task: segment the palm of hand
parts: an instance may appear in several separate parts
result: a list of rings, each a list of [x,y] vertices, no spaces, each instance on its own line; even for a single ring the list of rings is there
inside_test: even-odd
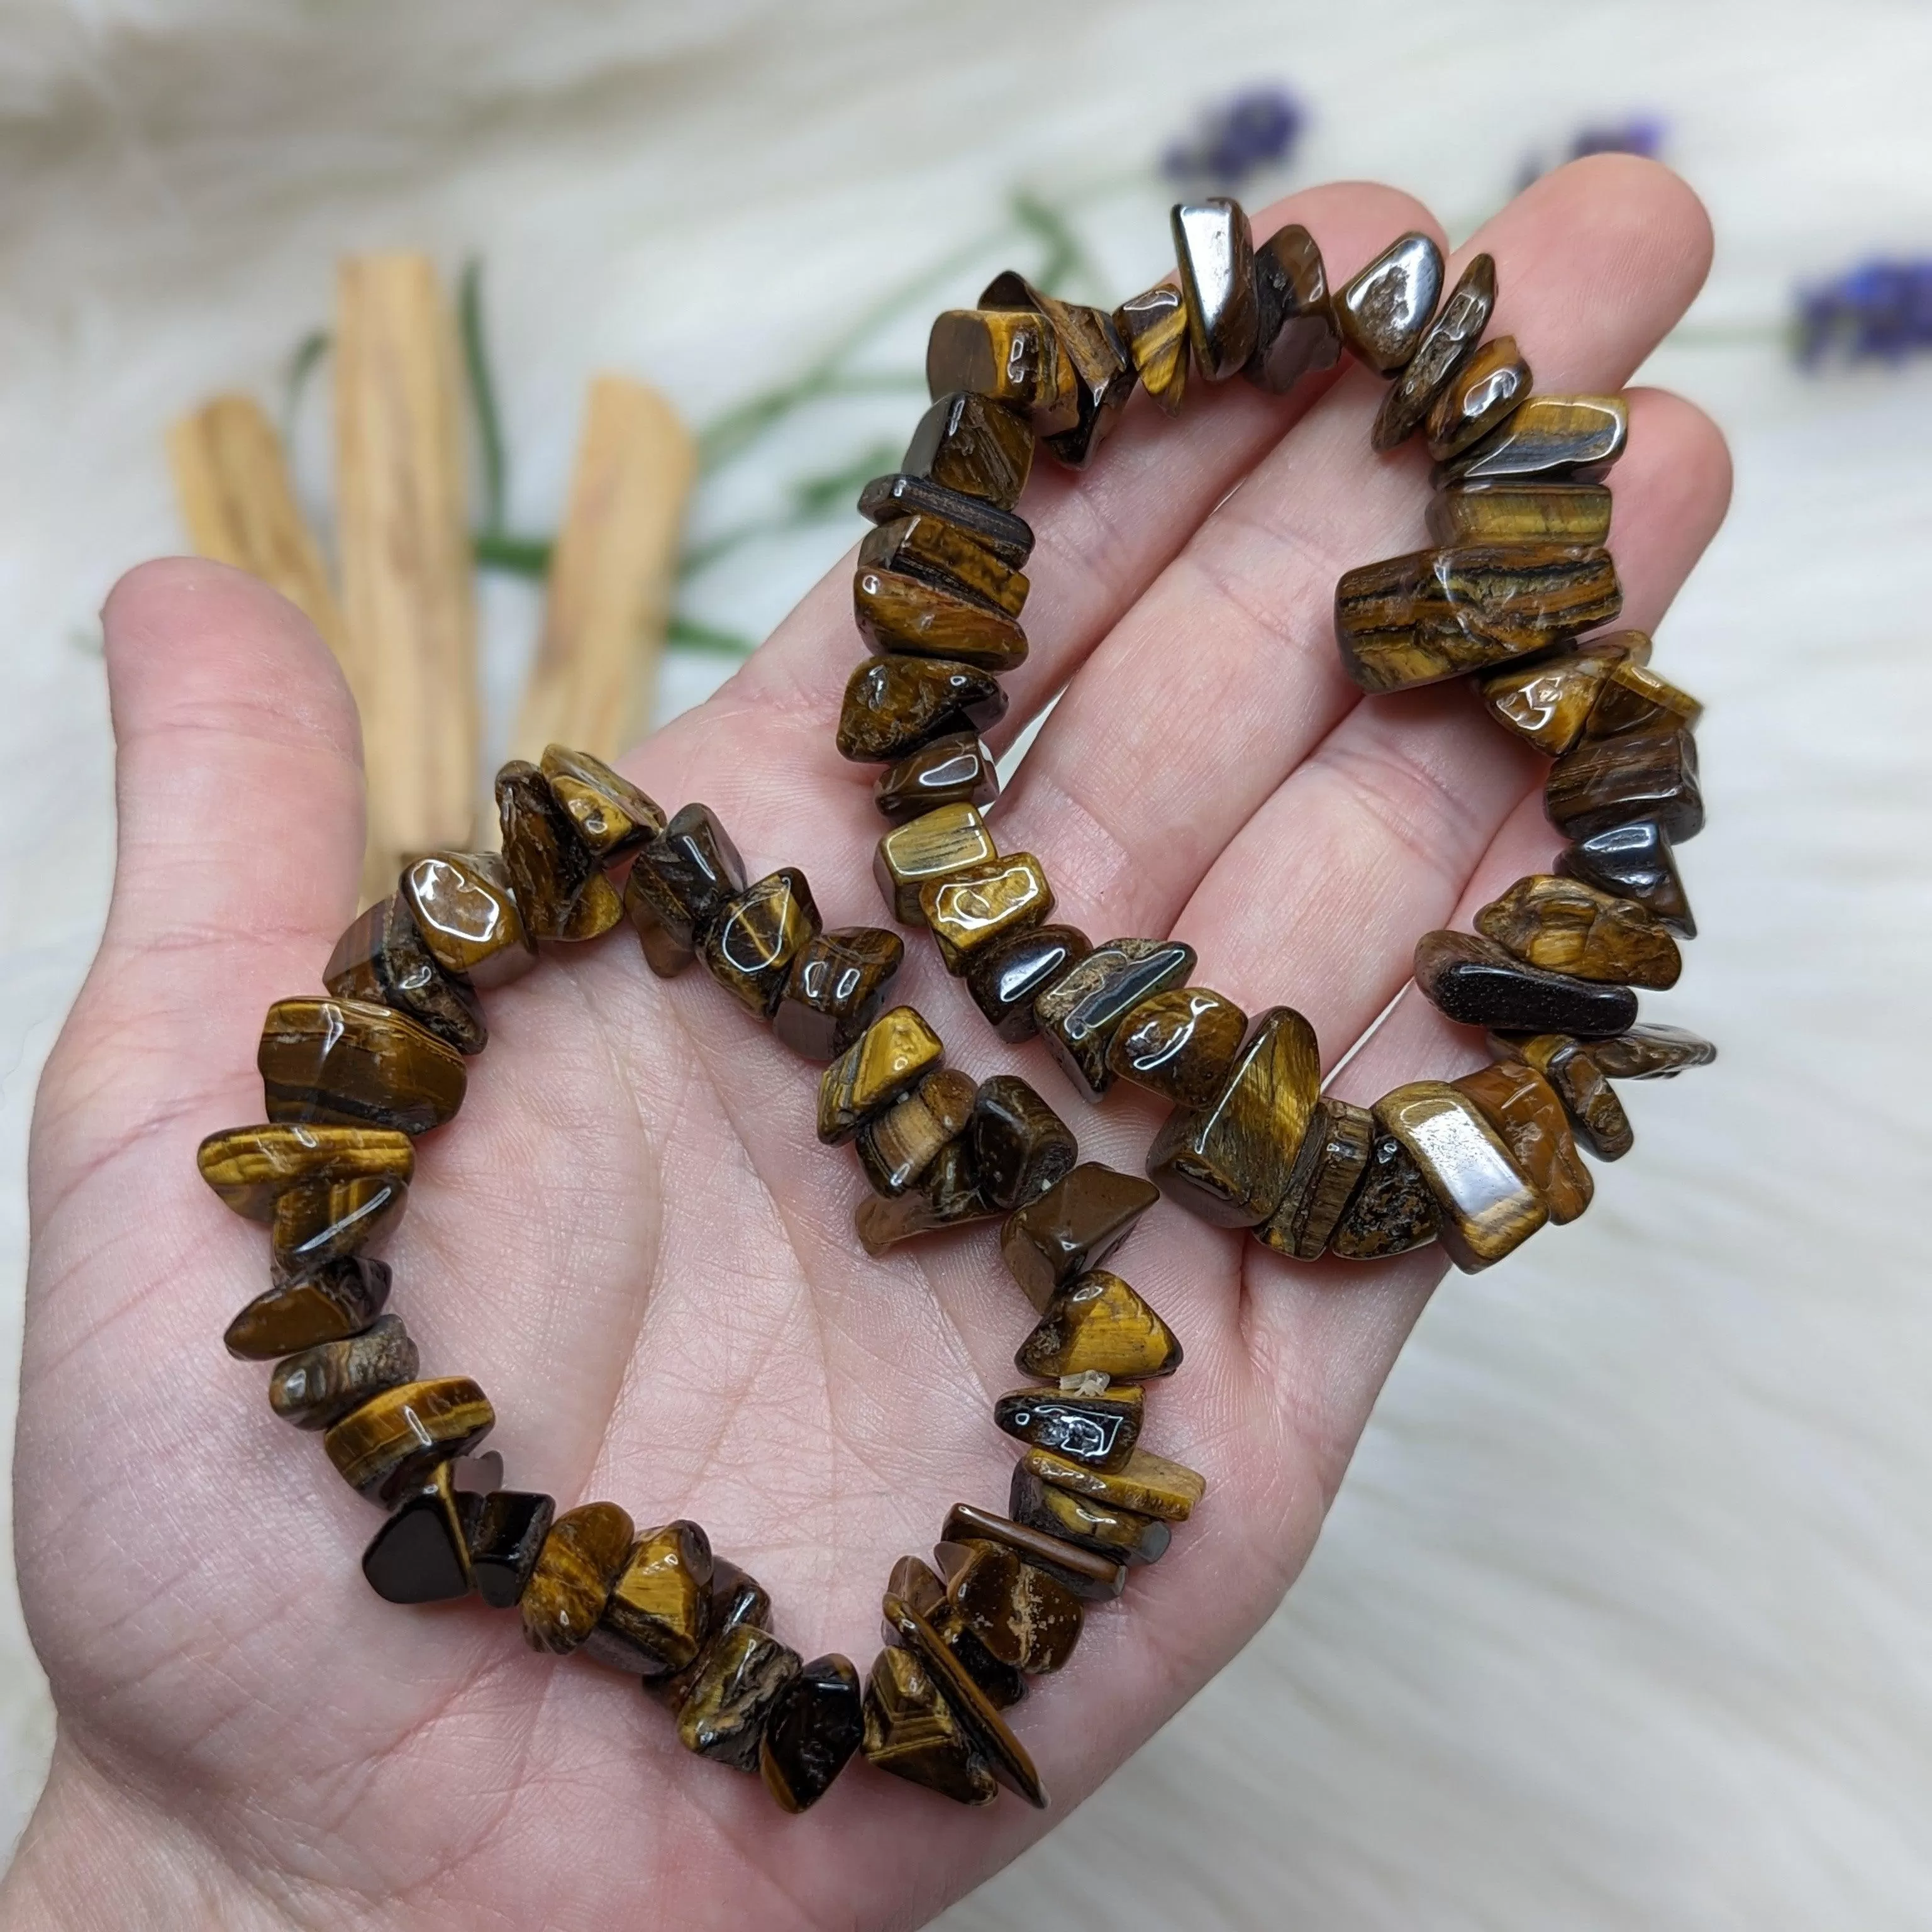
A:
[[[110,667],[121,747],[122,862],[103,952],[43,1083],[33,1165],[35,1244],[20,1453],[22,1586],[63,1718],[54,1778],[13,1880],[16,1900],[81,1882],[104,1820],[140,1834],[143,1920],[338,1917],[346,1899],[372,1923],[904,1924],[936,1910],[1042,1828],[1017,1804],[968,1814],[856,1766],[806,1820],[784,1819],[756,1784],[687,1758],[662,1714],[613,1673],[533,1656],[481,1608],[399,1612],[369,1594],[354,1559],[375,1520],[214,1343],[262,1276],[260,1233],[225,1216],[193,1176],[200,1135],[260,1116],[253,1037],[269,1000],[308,987],[352,907],[359,835],[353,718],[326,655],[295,616],[245,579],[178,564],[137,574],[109,608]],[[422,1147],[414,1199],[388,1254],[428,1372],[474,1374],[494,1399],[511,1481],[572,1502],[608,1496],[644,1522],[690,1514],[770,1589],[786,1640],[868,1660],[891,1560],[929,1545],[953,1500],[1002,1506],[1011,1455],[988,1414],[1030,1317],[982,1226],[867,1260],[851,1236],[855,1167],[812,1138],[813,1078],[698,972],[656,982],[622,929],[490,998],[493,1038],[458,1124]],[[1294,1003],[1336,1057],[1403,984],[1412,940],[1548,856],[1534,764],[1453,688],[1359,707],[1334,664],[1327,604],[1340,569],[1419,542],[1422,459],[1366,454],[1376,380],[1360,372],[1286,406],[1232,386],[1169,427],[1137,416],[1084,483],[1035,482],[1034,657],[1015,679],[1009,732],[1072,680],[998,818],[1001,848],[1038,852],[1070,916],[1094,933],[1176,932],[1198,950],[1202,976],[1250,1008]],[[1208,1504],[1118,1607],[1091,1615],[1079,1655],[1013,1714],[1064,1812],[1244,1642],[1303,1562],[1386,1367],[1441,1266],[1431,1250],[1378,1268],[1296,1268],[1166,1208],[1144,1221],[1121,1264],[1184,1340],[1186,1366],[1153,1392],[1148,1442],[1209,1476]],[[830,724],[855,647],[837,571],[733,682],[626,761],[655,796],[718,808],[754,871],[804,865],[829,925],[875,922],[868,776],[832,753]],[[1701,210],[1662,170],[1605,159],[1546,179],[1477,238],[1498,258],[1502,309],[1550,390],[1620,384],[1694,293],[1708,255]],[[1618,485],[1617,539],[1629,623],[1654,625],[1723,512],[1722,443],[1689,405],[1643,393]],[[1038,1047],[1002,1048],[918,944],[898,983],[972,1073],[1018,1070],[1066,1114],[1086,1156],[1136,1168],[1156,1115],[1131,1094],[1078,1103]],[[1344,272],[1426,214],[1392,190],[1348,187],[1305,194],[1256,224],[1303,220]],[[1352,1095],[1473,1063],[1468,1043],[1407,1001],[1342,1080]]]

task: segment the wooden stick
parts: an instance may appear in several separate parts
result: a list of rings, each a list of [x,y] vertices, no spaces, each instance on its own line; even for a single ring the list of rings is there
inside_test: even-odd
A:
[[[455,333],[431,262],[421,254],[394,253],[347,258],[340,266],[334,366],[338,529],[344,598],[368,778],[371,872],[391,877],[401,859],[470,842],[476,814],[479,716],[471,554]]]
[[[280,437],[264,410],[248,396],[224,394],[172,424],[167,432],[167,449],[180,506],[191,544],[198,554],[255,574],[304,611],[346,670],[344,620],[318,544],[295,501]]]
[[[674,582],[680,530],[697,464],[694,442],[668,400],[656,390],[620,375],[596,377],[588,393],[568,506],[553,556],[542,632],[513,738],[513,755],[536,760],[548,742],[557,742],[608,758],[624,749],[649,723]]]

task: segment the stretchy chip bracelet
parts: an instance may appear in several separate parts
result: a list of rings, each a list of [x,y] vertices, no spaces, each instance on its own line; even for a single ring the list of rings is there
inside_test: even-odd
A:
[[[1174,211],[1180,276],[1106,313],[1054,300],[1010,272],[934,326],[927,365],[934,398],[898,472],[867,485],[854,609],[872,653],[847,685],[837,740],[844,756],[881,765],[877,880],[895,922],[925,928],[1000,1038],[1042,1037],[1077,1090],[1097,1098],[1119,1078],[1172,1103],[1140,1178],[1079,1160],[1072,1132],[1026,1082],[962,1075],[916,1010],[886,1004],[904,943],[884,927],[824,931],[805,874],[788,866],[749,884],[726,828],[700,803],[667,814],[604,764],[557,747],[498,774],[502,854],[442,852],[416,860],[338,944],[323,986],[271,1008],[258,1052],[268,1119],[204,1141],[200,1172],[230,1207],[272,1229],[272,1284],[230,1324],[232,1353],[274,1362],[270,1402],[387,1515],[362,1557],[370,1586],[403,1604],[467,1598],[518,1610],[532,1648],[584,1655],[639,1677],[696,1754],[758,1772],[785,1810],[812,1804],[852,1757],[973,1804],[1007,1787],[1043,1806],[1039,1774],[1001,1713],[1072,1654],[1088,1604],[1112,1600],[1203,1498],[1202,1477],[1140,1446],[1148,1385],[1180,1365],[1180,1341],[1108,1261],[1160,1192],[1292,1258],[1376,1258],[1438,1240],[1459,1268],[1478,1270],[1587,1206],[1593,1184],[1575,1142],[1614,1160],[1632,1138],[1611,1082],[1673,1074],[1714,1050],[1680,1030],[1636,1024],[1634,987],[1672,985],[1692,925],[1671,848],[1702,826],[1690,699],[1648,669],[1648,640],[1621,631],[1604,476],[1628,434],[1620,399],[1536,397],[1513,340],[1482,340],[1495,299],[1494,263],[1478,256],[1438,308],[1444,263],[1430,239],[1406,235],[1332,296],[1312,238],[1291,226],[1256,249],[1239,206],[1217,199]],[[872,1192],[856,1210],[857,1238],[873,1255],[925,1232],[1002,1216],[1001,1255],[1038,1316],[1015,1357],[1026,1382],[994,1403],[997,1426],[1025,1444],[1004,1514],[955,1504],[929,1562],[902,1558],[884,1592],[886,1641],[866,1681],[843,1656],[804,1661],[775,1635],[770,1597],[688,1520],[638,1532],[623,1508],[504,1489],[488,1399],[467,1377],[425,1378],[370,1245],[406,1204],[416,1137],[449,1120],[488,1034],[478,994],[534,965],[540,943],[592,940],[628,917],[652,971],[669,977],[694,960],[821,1075],[818,1137],[854,1148]],[[1021,662],[1030,531],[1015,512],[1037,443],[1075,469],[1090,460],[1138,385],[1172,415],[1193,373],[1282,393],[1347,350],[1391,380],[1373,434],[1384,450],[1421,430],[1439,465],[1431,549],[1351,572],[1337,589],[1336,632],[1350,676],[1371,693],[1477,672],[1496,718],[1552,757],[1548,814],[1569,842],[1556,873],[1525,878],[1477,916],[1477,934],[1431,933],[1417,946],[1415,981],[1449,1018],[1490,1030],[1496,1063],[1457,1082],[1414,1082],[1365,1109],[1322,1094],[1318,1043],[1292,1008],[1250,1016],[1192,980],[1195,952],[1172,939],[1090,940],[1063,922],[1039,860],[998,851],[986,823],[998,784],[980,733],[1006,709],[997,674]]]

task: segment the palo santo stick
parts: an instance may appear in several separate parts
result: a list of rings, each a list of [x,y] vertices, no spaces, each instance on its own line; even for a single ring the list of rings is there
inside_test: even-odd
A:
[[[470,842],[475,812],[479,716],[471,556],[455,333],[430,260],[400,252],[346,258],[339,268],[334,369],[338,529],[344,609],[362,720],[370,806],[370,877],[392,878],[400,859]]]
[[[694,443],[669,403],[658,391],[620,375],[596,377],[588,394],[566,514],[554,551],[543,627],[513,740],[513,755],[536,760],[551,741],[611,758],[648,725],[671,598],[680,534],[697,464]]]
[[[320,550],[295,501],[280,437],[264,410],[248,396],[224,394],[170,426],[166,446],[183,520],[196,553],[256,574],[303,610],[346,670],[345,624]]]

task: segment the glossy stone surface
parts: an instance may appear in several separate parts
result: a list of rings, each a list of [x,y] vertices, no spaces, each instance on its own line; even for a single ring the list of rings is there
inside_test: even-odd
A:
[[[1447,461],[1501,425],[1530,395],[1533,376],[1513,336],[1504,335],[1483,344],[1444,387],[1429,412],[1426,432],[1430,454],[1439,462]]]
[[[1077,1160],[1077,1141],[1072,1130],[1029,1084],[1012,1075],[998,1075],[981,1083],[976,1093],[970,1129],[972,1160],[980,1192],[989,1208],[1007,1213],[1038,1197],[1070,1172]]]
[[[652,799],[603,760],[590,754],[551,743],[543,752],[539,766],[558,802],[564,808],[580,842],[604,862],[632,850],[664,830],[667,815]]]
[[[1042,1483],[1112,1507],[1172,1522],[1186,1520],[1206,1495],[1206,1478],[1184,1466],[1137,1448],[1120,1469],[1111,1472],[1099,1470],[1043,1449],[1030,1449],[1022,1466]]]
[[[995,1654],[983,1632],[949,1600],[946,1582],[930,1567],[917,1558],[907,1557],[895,1564],[884,1594],[902,1600],[927,1618],[936,1634],[995,1708],[1006,1708],[1024,1700],[1028,1686],[1017,1665]],[[1018,1561],[1010,1552],[984,1544],[968,1547],[941,1544],[934,1549],[934,1559],[952,1564],[955,1574],[983,1556],[1017,1570]],[[881,1634],[890,1645],[899,1642],[896,1628],[886,1624]],[[1004,1631],[995,1630],[994,1639],[1004,1638]]]
[[[1494,261],[1487,254],[1479,254],[1469,263],[1422,338],[1418,350],[1388,389],[1371,432],[1372,446],[1379,452],[1395,448],[1419,428],[1478,348],[1493,309],[1497,290]]]
[[[1449,483],[1508,478],[1594,481],[1623,453],[1628,434],[1628,406],[1622,396],[1538,396],[1522,403],[1496,432],[1470,446],[1442,469],[1439,481]]]
[[[1362,1260],[1381,1258],[1427,1244],[1436,1238],[1435,1199],[1407,1150],[1394,1137],[1378,1132],[1361,1179],[1330,1238],[1328,1252],[1342,1258]]]
[[[1238,373],[1255,350],[1258,323],[1251,232],[1246,215],[1237,202],[1224,196],[1175,206],[1170,216],[1180,287],[1186,308],[1190,344],[1194,365],[1205,381],[1222,381]]]
[[[307,1430],[323,1430],[369,1397],[416,1378],[419,1365],[418,1352],[399,1316],[384,1314],[363,1333],[306,1347],[278,1363],[269,1384],[269,1400],[274,1413],[296,1427]]]
[[[1589,1058],[1606,1078],[1612,1079],[1642,1079],[1673,1077],[1688,1068],[1712,1064],[1718,1056],[1714,1044],[1684,1028],[1654,1023],[1636,1026],[1624,1035],[1590,1043]]]
[[[982,731],[999,721],[1007,708],[1007,696],[990,672],[962,663],[919,657],[868,658],[854,670],[845,688],[836,740],[839,754],[854,761],[884,763],[902,759],[938,739],[967,731]]]
[[[829,1789],[860,1745],[864,1730],[862,1691],[856,1668],[843,1655],[830,1654],[806,1662],[788,1685],[767,1715],[760,1739],[758,1768],[766,1788],[782,1809],[794,1814],[807,1810]]]
[[[1153,995],[1184,985],[1198,962],[1192,949],[1178,941],[1128,938],[1108,940],[1087,954],[1035,998],[1034,1018],[1048,1048],[1076,1088],[1097,1096],[1108,1090],[1115,1076],[1107,1057],[1115,1036],[1129,1015]]]
[[[946,1612],[974,1635],[991,1658],[1028,1676],[1048,1674],[1064,1666],[1076,1647],[1084,1622],[1080,1600],[1064,1586],[1004,1545],[980,1538],[962,1544],[941,1544],[934,1554],[946,1562],[944,1612],[932,1616],[936,1628],[947,1634],[943,1618]]]
[[[1040,1529],[1134,1568],[1152,1563],[1166,1552],[1172,1534],[1167,1522],[1047,1484],[1031,1472],[1023,1460],[1013,1468],[1007,1512],[1018,1522]]]
[[[764,1019],[772,1016],[784,993],[793,965],[819,931],[820,917],[804,873],[787,866],[755,882],[727,901],[704,935],[700,950],[712,976],[753,1014]]]
[[[1320,1051],[1312,1027],[1294,1010],[1277,1006],[1262,1015],[1216,1096],[1205,1107],[1172,1113],[1156,1134],[1147,1155],[1147,1172],[1162,1191],[1190,1211],[1220,1226],[1252,1227],[1271,1216],[1286,1196],[1292,1174],[1320,1090]]]
[[[626,883],[622,906],[638,934],[646,962],[659,976],[672,977],[690,963],[714,923],[746,884],[743,862],[723,824],[708,806],[694,802],[680,808],[659,833],[640,848]]]
[[[223,1336],[229,1353],[242,1360],[269,1360],[361,1334],[374,1324],[387,1300],[392,1280],[387,1264],[357,1255],[332,1262],[304,1277],[278,1282],[250,1301],[231,1321]]]
[[[983,1753],[970,1737],[922,1660],[909,1649],[888,1647],[875,1658],[862,1700],[862,1749],[874,1767],[968,1805],[991,1804],[998,1796],[998,1784]]]
[[[1154,994],[1134,1007],[1115,1031],[1107,1050],[1106,1064],[1113,1073],[1182,1108],[1203,1108],[1212,1100],[1231,1069],[1249,1024],[1247,1015],[1225,997],[1206,988],[1174,987]]]
[[[1429,533],[1434,543],[1448,547],[1535,540],[1599,546],[1608,542],[1612,509],[1612,493],[1604,485],[1566,482],[1523,483],[1490,482],[1458,484],[1433,493],[1427,514]]]
[[[408,1136],[394,1130],[272,1123],[218,1131],[202,1140],[197,1150],[197,1166],[203,1180],[232,1210],[258,1222],[272,1222],[278,1198],[291,1186],[369,1178],[394,1179],[406,1186],[414,1174],[414,1148]]]
[[[1146,1179],[1090,1162],[1080,1164],[1037,1198],[1011,1214],[1000,1237],[1003,1259],[1016,1280],[1042,1313],[1062,1286],[1098,1267],[1124,1242],[1141,1216],[1160,1198],[1160,1190]]]
[[[768,1631],[772,1622],[772,1600],[761,1585],[739,1566],[713,1553],[704,1642],[692,1662],[680,1670],[647,1681],[644,1688],[675,1715],[678,1714],[716,1646],[727,1633],[745,1624]]]
[[[1367,1167],[1376,1137],[1372,1118],[1366,1109],[1332,1096],[1317,1101],[1281,1201],[1270,1216],[1254,1230],[1258,1238],[1275,1251],[1294,1259],[1314,1260],[1324,1252]]]
[[[972,1743],[983,1756],[998,1779],[1037,1808],[1044,1808],[1048,1799],[1030,1757],[968,1671],[924,1616],[902,1600],[888,1594],[882,1607],[886,1622],[896,1633],[900,1645],[914,1654]]]
[[[1134,361],[1112,318],[1099,308],[1060,301],[1009,270],[996,277],[981,294],[982,306],[1030,310],[1042,316],[1071,367],[1073,376],[1073,422],[1063,428],[1047,422],[1036,412],[1034,424],[1044,446],[1056,460],[1076,470],[1084,467],[1114,427],[1136,385]]]
[[[1022,1372],[1047,1382],[1096,1371],[1117,1382],[1144,1380],[1172,1375],[1182,1362],[1182,1346],[1154,1309],[1123,1279],[1105,1270],[1094,1270],[1076,1278],[1051,1299],[1038,1324],[1021,1344],[1014,1359]]]
[[[881,1016],[826,1070],[820,1080],[817,1124],[818,1137],[826,1144],[839,1144],[850,1139],[865,1121],[885,1111],[895,1100],[944,1064],[944,1044],[915,1009],[902,1005]]]
[[[1615,664],[1600,689],[1588,720],[1588,730],[1591,736],[1605,738],[1637,730],[1695,728],[1705,709],[1700,700],[1658,674],[1645,663],[1626,658]]]
[[[1587,1037],[1624,1032],[1636,1021],[1637,997],[1627,988],[1586,981],[1528,966],[1494,940],[1453,931],[1425,934],[1414,948],[1414,974],[1418,988],[1451,1021],[1510,1032],[1560,1031]]]
[[[880,838],[874,850],[873,875],[888,910],[901,924],[916,926],[926,922],[920,896],[925,886],[997,859],[997,846],[979,811],[970,804],[951,802],[896,825]]]
[[[1018,619],[1029,591],[1026,575],[1003,562],[992,550],[969,534],[933,516],[914,514],[877,527],[862,542],[858,557],[861,577],[869,569],[917,579],[1001,614],[1008,619]]]
[[[544,1494],[494,1489],[480,1498],[466,1519],[470,1566],[477,1593],[493,1608],[506,1609],[518,1606],[539,1559],[556,1515],[554,1499]]]
[[[883,773],[874,785],[874,804],[883,816],[896,821],[915,818],[940,807],[958,803],[982,808],[998,798],[999,783],[993,758],[974,733],[952,733],[909,754]]]
[[[678,1737],[686,1748],[698,1756],[751,1772],[759,1769],[760,1747],[766,1724],[800,1672],[802,1662],[796,1652],[753,1624],[740,1624],[710,1646],[677,1716]]]
[[[444,970],[481,989],[500,986],[520,976],[536,964],[537,953],[516,903],[507,867],[497,854],[446,851],[429,855],[403,867],[397,896],[410,914],[426,948]]]
[[[894,472],[873,478],[865,485],[857,504],[860,514],[876,525],[890,524],[914,514],[934,518],[985,545],[1004,565],[1018,570],[1026,565],[1034,542],[1033,531],[1023,519],[985,500],[935,484],[928,478]]]
[[[994,1406],[995,1425],[1017,1439],[1103,1468],[1117,1468],[1125,1462],[1138,1436],[1144,1413],[1144,1395],[1140,1386],[1130,1384],[1094,1396],[1076,1396],[1051,1388],[1029,1388],[1011,1391],[999,1398]]]
[[[1606,681],[1619,662],[1627,657],[1640,663],[1649,656],[1650,640],[1639,631],[1613,632],[1514,664],[1484,680],[1480,687],[1484,704],[1497,721],[1550,757],[1559,756],[1577,740],[1588,723]]]
[[[394,1179],[367,1178],[303,1184],[286,1190],[278,1199],[272,1224],[272,1268],[276,1280],[300,1279],[344,1256],[360,1252],[387,1231],[406,1204],[408,1190]]]
[[[845,1051],[872,1024],[904,959],[904,943],[898,934],[883,928],[856,926],[814,934],[794,958],[772,1018],[774,1032],[787,1046],[808,1060],[826,1060]]]
[[[1254,248],[1253,271],[1257,308],[1256,343],[1243,372],[1247,380],[1270,394],[1286,394],[1304,375],[1330,368],[1340,358],[1342,338],[1335,321],[1324,264],[1318,247],[1305,227],[1290,224]]]
[[[1402,236],[1356,274],[1334,298],[1334,312],[1346,345],[1358,359],[1384,375],[1400,369],[1415,355],[1436,308],[1444,278],[1444,266],[1438,247],[1426,236],[1412,232]]]
[[[538,766],[517,760],[500,768],[495,782],[495,797],[502,830],[503,860],[528,935],[533,939],[575,942],[598,937],[615,925],[622,912],[618,892],[602,875],[601,856],[580,838],[571,817]]]
[[[371,1498],[392,1502],[436,1464],[467,1452],[488,1433],[495,1420],[490,1405],[476,1382],[459,1376],[407,1382],[380,1392],[331,1425],[324,1438],[324,1448],[332,1464],[352,1487]]]
[[[448,974],[435,960],[398,896],[370,906],[343,934],[324,969],[323,986],[333,995],[388,1006],[410,1017],[460,1052],[473,1055],[487,1046],[488,1032],[480,1002],[470,984]]]
[[[713,1561],[708,1539],[697,1523],[680,1520],[643,1533],[634,1544],[614,1580],[601,1616],[586,1642],[586,1653],[601,1663],[652,1678],[681,1670],[694,1660],[706,1632]]]
[[[1640,904],[1604,892],[1580,880],[1538,873],[1520,880],[1503,896],[1481,908],[1474,916],[1477,930],[1529,964],[1586,980],[1663,990],[1674,985],[1681,975],[1682,961],[1678,947],[1660,922]]]
[[[921,887],[920,910],[947,971],[963,976],[1000,941],[1044,923],[1053,910],[1054,897],[1040,861],[1030,854],[1017,852],[956,870]]]
[[[962,1544],[982,1539],[1011,1550],[1026,1563],[1043,1571],[1082,1602],[1110,1600],[1122,1594],[1126,1582],[1126,1566],[1052,1535],[1012,1522],[1010,1519],[973,1505],[956,1503],[948,1514],[941,1534],[944,1542]]]
[[[1544,1202],[1551,1222],[1559,1226],[1576,1220],[1586,1210],[1593,1196],[1594,1180],[1577,1150],[1566,1110],[1555,1090],[1541,1075],[1520,1060],[1502,1060],[1450,1083],[1480,1111],[1508,1148],[1512,1160]]]
[[[1071,428],[1078,416],[1071,362],[1046,319],[1025,302],[1009,307],[943,311],[935,320],[929,333],[925,363],[928,393],[935,398],[956,392],[968,392],[1030,415],[1036,434],[1042,435]]]
[[[1024,415],[971,393],[962,391],[936,400],[918,424],[901,466],[901,474],[920,477],[1008,512],[1013,508],[1027,482],[1034,453],[1035,434]]]
[[[1606,828],[1567,847],[1557,860],[1558,872],[1641,904],[1682,938],[1694,938],[1696,927],[1666,832],[1654,820],[1639,820]]]
[[[904,573],[862,566],[854,576],[854,616],[860,633],[874,652],[912,655],[969,664],[996,674],[1012,670],[1024,661],[1028,650],[1024,631],[1012,618],[976,601]]]
[[[1185,394],[1189,362],[1188,321],[1185,299],[1178,287],[1162,284],[1128,299],[1113,312],[1112,322],[1147,392],[1167,416],[1178,415]]]
[[[1636,729],[1600,737],[1590,728],[1552,766],[1545,788],[1546,814],[1566,838],[1576,842],[1638,819],[1655,823],[1674,844],[1694,837],[1704,826],[1704,812],[1695,742],[1688,730],[1669,726]]]
[[[256,1058],[272,1121],[383,1127],[417,1135],[442,1124],[455,1114],[464,1097],[467,1078],[461,1054],[412,1021],[388,1008],[359,1000],[299,998],[279,1000],[268,1011]]]
[[[635,1537],[632,1518],[619,1505],[593,1502],[555,1517],[518,1601],[526,1642],[533,1649],[555,1654],[566,1654],[580,1648],[593,1631],[608,1601],[612,1583],[627,1561]]]
[[[970,1076],[952,1069],[929,1073],[919,1085],[860,1127],[854,1143],[868,1179],[877,1193],[887,1197],[902,1194],[926,1174],[943,1148],[964,1131],[971,1120],[976,1090]]]
[[[1514,1162],[1503,1139],[1468,1097],[1448,1083],[1423,1080],[1398,1088],[1378,1102],[1374,1111],[1378,1126],[1406,1149],[1436,1200],[1438,1237],[1454,1264],[1465,1272],[1477,1272],[1502,1258],[1546,1223],[1547,1206]]]
[[[958,1137],[946,1144],[915,1188],[890,1198],[875,1196],[861,1202],[854,1214],[855,1232],[868,1254],[877,1256],[903,1240],[986,1217],[996,1213],[980,1193],[968,1140]]]
[[[1344,574],[1336,591],[1336,631],[1345,669],[1361,688],[1378,693],[1435,682],[1550,647],[1570,635],[1613,621],[1622,609],[1622,592],[1610,554],[1599,547],[1520,543],[1429,550],[1358,568]]]
[[[447,1461],[433,1471],[427,1480],[402,1496],[363,1552],[362,1566],[366,1580],[377,1595],[393,1604],[410,1604],[454,1599],[466,1595],[472,1585],[464,1522],[458,1503],[476,1499],[458,1497]]]
[[[1037,1031],[1034,1002],[1094,950],[1084,933],[1066,925],[1047,923],[1004,939],[982,955],[966,975],[967,987],[976,1004],[1000,1038],[1016,1042],[1032,1037]]]
[[[1622,1157],[1634,1146],[1634,1132],[1626,1114],[1586,1043],[1561,1033],[1509,1038],[1492,1035],[1491,1050],[1509,1053],[1542,1076],[1562,1100],[1577,1138],[1599,1159],[1610,1162]]]

